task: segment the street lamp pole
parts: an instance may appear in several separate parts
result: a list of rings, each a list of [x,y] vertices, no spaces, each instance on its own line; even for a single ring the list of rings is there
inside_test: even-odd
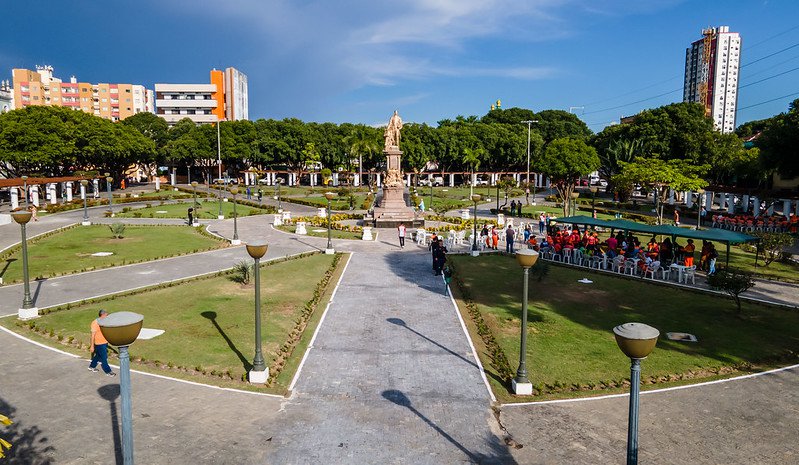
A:
[[[91,224],[89,220],[87,208],[87,192],[88,180],[84,179],[80,180],[81,188],[81,192],[83,199],[83,206],[84,214],[82,222],[82,225],[87,226]]]
[[[526,365],[527,316],[528,312],[528,292],[529,270],[536,262],[538,258],[538,252],[528,249],[521,249],[515,253],[518,264],[524,269],[521,333],[520,340],[520,352],[519,365],[517,371],[516,376],[512,381],[512,387],[515,394],[520,395],[532,395],[532,385],[528,379]]]
[[[143,323],[143,315],[131,312],[116,312],[98,320],[102,335],[106,338],[109,344],[117,346],[119,350],[120,370],[120,391],[122,415],[122,453],[124,465],[134,465],[134,459],[132,421],[132,404],[129,355],[128,346],[134,342],[140,333]]]
[[[698,204],[697,217],[697,230],[701,230],[701,221],[703,202],[705,191],[705,190],[700,188],[697,192],[698,193],[697,206]]]
[[[233,206],[234,228],[234,234],[230,244],[234,245],[240,245],[241,243],[238,235],[237,224],[237,216],[236,196],[239,191],[237,187],[230,188],[230,193],[232,194]]]
[[[218,220],[222,220],[224,219],[223,208],[222,203],[223,205],[223,194],[224,190],[219,190],[218,194],[219,202]],[[222,183],[226,189],[226,182]],[[221,175],[219,179],[223,179],[221,177]]]
[[[30,293],[29,278],[28,255],[26,233],[26,226],[33,214],[28,210],[23,211],[13,212],[12,216],[15,222],[19,224],[21,228],[21,237],[23,264],[24,297],[23,298],[22,307],[19,311],[18,315],[20,319],[28,319],[38,317],[38,309],[34,307]]]
[[[631,373],[630,377],[631,389],[629,404],[628,431],[627,458],[627,465],[638,465],[638,433],[640,378],[640,362],[648,356],[654,348],[660,333],[657,329],[642,323],[627,323],[617,326],[613,330],[617,344],[624,354],[631,359]]]
[[[531,125],[534,123],[538,123],[538,120],[526,120],[521,122],[528,125],[527,151],[527,159],[526,182],[529,187],[530,179],[530,165],[531,143]]]
[[[253,366],[248,377],[250,383],[255,384],[263,384],[267,382],[269,370],[265,363],[262,353],[261,322],[260,276],[260,260],[266,253],[268,245],[262,242],[255,242],[246,244],[247,252],[254,260],[255,309],[255,353],[253,361]]]
[[[106,173],[107,177],[106,176],[107,186],[107,190],[109,201],[109,208],[110,216],[112,217],[114,216],[113,209],[113,199],[111,191],[111,187],[113,180],[113,178],[109,176],[109,173]]]
[[[326,192],[324,195],[327,200],[327,209],[326,213],[327,219],[327,246],[325,250],[325,254],[333,254],[334,250],[332,246],[331,237],[331,201],[334,197],[336,193],[330,192]]]
[[[471,252],[472,256],[479,256],[479,249],[477,243],[477,204],[481,199],[481,194],[472,194],[471,199],[474,204],[473,217],[474,215],[473,222],[472,251]]]
[[[579,196],[579,192],[572,192],[570,196],[571,198],[571,216],[575,216],[576,214],[576,201]]]
[[[592,195],[592,218],[596,218],[595,201],[595,196],[598,189],[597,186],[591,186],[589,189]]]
[[[28,186],[27,182],[28,178],[27,174],[20,177],[23,181],[24,185],[24,194],[25,206],[25,210],[29,210],[28,191]]]

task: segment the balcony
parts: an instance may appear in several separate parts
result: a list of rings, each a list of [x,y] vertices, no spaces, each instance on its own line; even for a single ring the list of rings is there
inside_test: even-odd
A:
[[[160,108],[176,108],[187,109],[191,108],[202,109],[213,109],[218,106],[218,102],[212,99],[202,100],[197,100],[193,99],[189,100],[165,99],[156,99],[156,106]]]

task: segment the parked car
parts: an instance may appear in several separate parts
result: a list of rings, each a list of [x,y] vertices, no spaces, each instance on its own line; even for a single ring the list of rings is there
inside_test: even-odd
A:
[[[222,178],[217,178],[213,180],[213,184],[218,185],[222,185],[226,184],[231,185],[236,185],[238,184],[238,180],[233,178],[230,178],[226,180]]]
[[[443,179],[444,178],[440,176],[437,176],[433,177],[429,177],[425,179],[420,179],[419,181],[419,185],[422,186],[428,186],[428,188],[431,184],[434,186],[439,187],[444,185]]]

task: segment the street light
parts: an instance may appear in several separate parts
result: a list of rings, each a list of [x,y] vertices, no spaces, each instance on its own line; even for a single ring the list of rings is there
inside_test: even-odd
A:
[[[477,224],[477,203],[481,200],[482,196],[479,194],[472,194],[470,197],[474,204],[473,219],[473,230],[472,256],[479,256],[479,251],[477,243],[477,230],[476,232]]]
[[[698,203],[697,220],[697,230],[701,230],[701,220],[703,201],[705,190],[701,188],[697,190],[698,197],[697,201],[698,199],[697,205]]]
[[[260,259],[264,256],[269,246],[263,242],[253,242],[246,245],[247,252],[255,261],[254,267],[255,295],[255,353],[253,361],[253,366],[249,373],[248,379],[251,384],[266,384],[269,373],[268,367],[266,367],[262,352],[261,328],[260,287]]]
[[[224,190],[219,190],[218,193],[219,203],[218,220],[222,220],[224,219],[223,208],[222,203],[223,205],[223,194]],[[226,179],[224,182],[224,186],[226,189]],[[220,171],[220,175],[219,179],[223,179],[221,177],[221,169]]]
[[[640,380],[640,362],[648,356],[655,347],[659,333],[657,329],[642,323],[626,323],[613,328],[617,344],[624,354],[631,359],[631,373],[630,377],[631,387],[629,406],[627,459],[627,465],[638,465],[638,415]]]
[[[282,202],[280,194],[280,187],[284,179],[280,178],[276,178],[275,181],[275,189],[276,193],[274,199],[277,200],[278,204],[278,213],[282,213]]]
[[[196,193],[196,189],[198,185],[198,181],[193,181],[192,180],[191,185],[193,189],[193,206],[196,210],[198,206]]]
[[[134,342],[142,329],[143,321],[143,315],[131,312],[124,311],[114,313],[98,320],[102,335],[110,344],[119,347],[120,373],[120,386],[122,417],[122,452],[124,465],[133,465],[132,403],[131,396],[130,367],[128,346]]]
[[[527,150],[527,165],[526,182],[529,187],[530,177],[530,157],[531,149],[530,145],[531,137],[531,125],[534,123],[538,123],[538,120],[525,120],[520,123],[526,123],[528,126]]]
[[[18,312],[19,319],[30,319],[38,316],[38,309],[33,304],[30,292],[29,279],[28,258],[26,232],[26,225],[30,220],[32,216],[32,212],[26,210],[11,213],[14,221],[20,225],[21,229],[23,264],[24,296],[22,306]]]
[[[84,214],[83,218],[82,225],[87,226],[91,224],[89,220],[87,208],[87,187],[89,183],[87,179],[81,179],[80,181],[83,200],[83,204]]]
[[[106,176],[107,186],[107,191],[109,199],[109,208],[110,216],[112,217],[114,216],[113,209],[113,199],[111,191],[111,187],[113,180],[113,178],[106,173],[107,177]]]
[[[592,195],[592,218],[596,218],[595,201],[595,195],[598,190],[598,186],[590,186],[589,189]]]
[[[24,191],[25,209],[27,210],[29,209],[28,192],[28,187],[27,183],[28,177],[27,175],[22,175],[21,178],[23,180],[24,186]]]
[[[570,194],[571,200],[571,211],[572,209],[571,216],[577,215],[576,214],[576,200],[579,196],[579,192],[573,192]]]
[[[232,194],[233,206],[234,228],[234,234],[230,244],[235,245],[240,245],[241,242],[238,236],[237,225],[237,215],[236,200],[236,196],[240,190],[236,187],[232,187],[229,192]]]
[[[532,385],[527,377],[526,362],[527,318],[528,308],[528,292],[529,270],[536,262],[539,256],[538,252],[528,249],[520,249],[516,254],[517,263],[523,268],[524,272],[521,332],[520,341],[520,358],[516,376],[512,381],[512,387],[515,394],[520,395],[532,395]]]
[[[324,195],[327,200],[327,210],[326,214],[327,218],[327,246],[325,250],[325,254],[333,254],[334,252],[331,241],[331,201],[335,196],[336,194],[332,192],[326,192]]]

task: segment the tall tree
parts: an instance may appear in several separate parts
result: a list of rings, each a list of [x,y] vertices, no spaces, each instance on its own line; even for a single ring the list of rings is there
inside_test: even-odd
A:
[[[761,148],[763,159],[766,165],[771,167],[783,177],[788,178],[799,176],[799,98],[790,103],[789,112],[775,116],[757,141],[757,146]]]
[[[583,139],[571,138],[560,138],[554,140],[548,145],[542,158],[535,163],[538,169],[544,174],[550,177],[562,202],[564,216],[568,215],[569,204],[572,200],[571,195],[579,178],[599,169],[600,161],[595,149],[587,145]]]

